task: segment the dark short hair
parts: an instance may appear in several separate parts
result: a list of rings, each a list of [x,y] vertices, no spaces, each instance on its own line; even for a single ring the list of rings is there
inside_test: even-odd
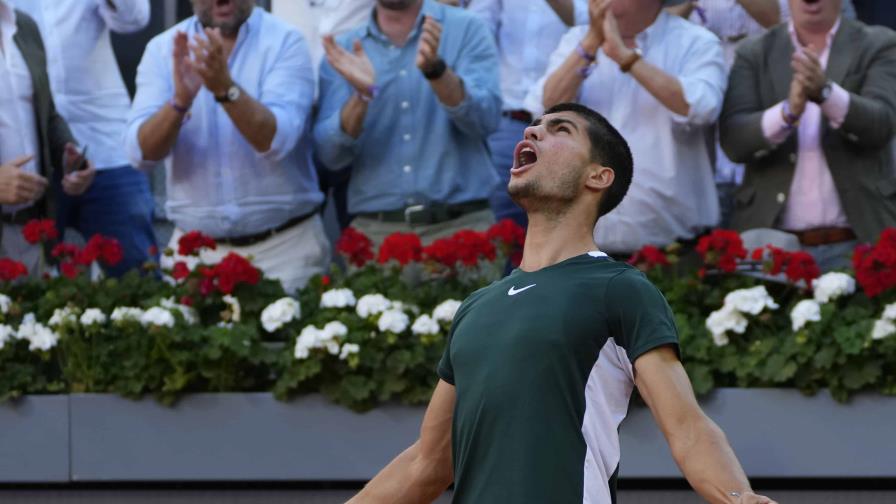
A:
[[[630,149],[625,139],[601,114],[583,105],[576,103],[567,102],[554,105],[543,113],[550,114],[562,112],[572,112],[586,120],[588,124],[588,135],[591,146],[591,157],[592,161],[613,169],[615,174],[614,181],[602,197],[598,210],[598,218],[608,213],[619,205],[628,191],[633,175],[633,161]]]

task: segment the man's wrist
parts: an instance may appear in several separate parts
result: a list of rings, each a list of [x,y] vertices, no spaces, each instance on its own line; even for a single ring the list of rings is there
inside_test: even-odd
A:
[[[601,46],[601,42],[600,38],[596,35],[595,36],[590,30],[582,40],[580,44],[582,48],[590,54],[595,55],[600,47]]]
[[[783,100],[781,108],[781,115],[784,122],[787,128],[791,129],[798,126],[801,113],[796,113],[792,108],[789,100]]]
[[[439,79],[446,73],[448,68],[446,63],[443,58],[438,58],[437,60],[423,67],[421,70],[423,77],[430,81]]]

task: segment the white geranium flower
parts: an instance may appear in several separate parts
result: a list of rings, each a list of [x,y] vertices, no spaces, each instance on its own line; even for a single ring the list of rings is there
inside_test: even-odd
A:
[[[407,329],[410,323],[410,320],[407,314],[399,310],[389,309],[382,313],[378,321],[378,327],[381,332],[386,332],[401,333]]]
[[[892,335],[896,332],[896,326],[891,320],[881,319],[876,321],[873,327],[872,334],[872,339],[877,340],[883,339]]]
[[[339,360],[345,360],[349,355],[356,354],[360,351],[360,347],[358,344],[350,343],[346,343],[342,345],[341,350],[339,354]]]
[[[854,293],[856,289],[856,283],[854,278],[847,274],[838,272],[831,272],[823,275],[814,281],[814,299],[818,302],[823,304],[843,296],[850,295]]]
[[[261,318],[262,325],[267,332],[274,332],[290,321],[300,318],[301,314],[301,309],[299,301],[289,297],[285,297],[277,300],[269,305],[262,311]]]
[[[77,323],[78,319],[76,310],[68,306],[55,309],[48,323],[49,326],[53,327],[57,327],[67,323]]]
[[[59,339],[59,335],[47,327],[42,324],[37,322],[33,313],[27,313],[24,318],[18,329],[16,336],[17,338],[29,341],[29,351],[39,350],[47,351],[56,346]]]
[[[6,343],[11,339],[15,338],[16,332],[14,328],[6,324],[0,324],[0,351],[4,348]]]
[[[434,309],[432,317],[435,320],[439,322],[452,322],[457,311],[461,305],[460,301],[449,299],[441,303]]]
[[[12,303],[12,301],[10,297],[4,294],[0,294],[0,313],[7,314]]]
[[[438,322],[436,322],[433,318],[426,314],[418,316],[411,328],[412,332],[417,335],[431,335],[438,334],[441,328]]]
[[[354,294],[350,289],[344,288],[340,288],[338,289],[332,289],[323,293],[320,304],[321,308],[343,308],[355,306],[356,302]]]
[[[105,324],[107,320],[106,316],[100,309],[94,308],[89,308],[84,311],[80,318],[81,325],[86,326],[97,324]]]
[[[298,341],[295,347],[294,354],[295,359],[300,360],[306,359],[310,356],[310,352],[309,348],[303,346],[298,344]]]
[[[790,316],[792,323],[792,328],[795,333],[803,328],[808,322],[819,322],[821,319],[821,309],[818,301],[811,299],[804,299],[797,303],[791,311]]]
[[[329,341],[325,343],[325,347],[330,355],[338,355],[340,352],[340,344],[336,341]]]
[[[142,309],[134,307],[116,307],[111,314],[110,319],[115,322],[118,322],[126,320],[140,321],[144,312]]]
[[[180,312],[188,325],[195,325],[198,321],[198,314],[194,308],[180,303],[174,300],[174,296],[161,300],[160,306],[170,311],[176,310]]]
[[[241,306],[238,299],[231,295],[226,295],[221,298],[228,305],[228,309],[231,313],[230,320],[234,322],[239,322],[241,317]]]
[[[882,319],[892,321],[896,321],[896,302],[886,305],[883,312]]]
[[[366,318],[379,314],[391,307],[393,303],[387,298],[381,294],[367,294],[357,300],[356,311],[359,317]]]
[[[724,305],[733,308],[739,312],[754,315],[758,315],[765,307],[774,310],[779,307],[774,300],[768,293],[765,286],[761,285],[756,287],[736,290],[729,293],[725,298]]]
[[[175,323],[175,319],[173,315],[169,310],[162,307],[153,307],[143,313],[140,320],[142,325],[147,326],[152,325],[162,327],[174,327]]]
[[[295,358],[300,360],[309,357],[311,349],[319,347],[321,341],[324,337],[321,330],[312,325],[304,327],[296,342],[294,353]]]
[[[348,335],[348,328],[342,322],[338,321],[332,321],[327,323],[321,331],[328,339],[340,339]]]
[[[710,331],[717,346],[723,346],[728,344],[727,332],[732,331],[736,333],[743,334],[747,328],[748,322],[742,313],[735,309],[726,305],[722,309],[712,312],[706,320],[706,327]]]
[[[230,329],[235,325],[231,322],[219,321],[216,325],[217,327],[226,329]]]

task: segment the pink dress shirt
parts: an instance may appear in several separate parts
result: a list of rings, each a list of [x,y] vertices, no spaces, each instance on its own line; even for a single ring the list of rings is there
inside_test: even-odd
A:
[[[798,152],[794,176],[781,220],[781,229],[797,231],[826,227],[850,227],[845,214],[821,145],[822,113],[832,128],[837,129],[841,126],[849,110],[850,94],[834,82],[829,98],[820,106],[812,102],[808,102],[797,128]],[[763,134],[775,146],[785,141],[792,131],[783,120],[782,113],[783,102],[765,110],[762,119]],[[822,67],[827,66],[832,41],[840,25],[839,19],[828,34],[826,46],[820,56]],[[788,25],[793,45],[798,52],[803,49],[797,38],[792,20]]]

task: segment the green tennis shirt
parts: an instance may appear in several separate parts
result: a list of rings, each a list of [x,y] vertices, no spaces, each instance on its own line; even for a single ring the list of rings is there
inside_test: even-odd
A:
[[[457,311],[446,350],[438,367],[439,377],[456,387],[456,403],[453,420],[452,439],[456,503],[495,504],[502,503],[531,504],[615,503],[615,482],[620,456],[618,427],[626,415],[634,384],[633,363],[640,355],[661,345],[677,345],[678,338],[671,310],[661,293],[637,270],[596,251],[577,256],[534,272],[517,271],[468,297]]]

